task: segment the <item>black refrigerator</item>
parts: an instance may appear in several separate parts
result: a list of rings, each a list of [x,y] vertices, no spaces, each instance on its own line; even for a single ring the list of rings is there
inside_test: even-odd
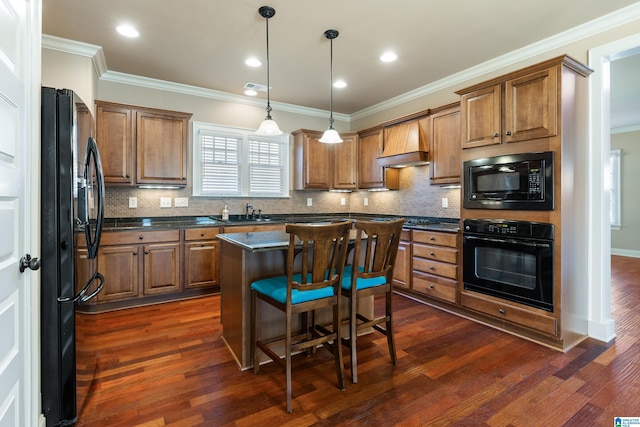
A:
[[[76,322],[76,307],[97,296],[104,285],[104,278],[95,268],[104,214],[104,184],[100,156],[94,137],[94,124],[91,112],[78,96],[72,90],[43,87],[41,91],[41,375],[42,407],[47,427],[75,425],[81,412],[92,381],[92,373],[96,365],[96,355],[87,341],[77,339]]]

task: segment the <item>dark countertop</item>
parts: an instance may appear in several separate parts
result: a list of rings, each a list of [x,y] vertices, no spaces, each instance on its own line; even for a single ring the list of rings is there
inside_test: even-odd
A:
[[[312,222],[328,222],[348,219],[355,220],[393,220],[402,216],[361,214],[299,214],[266,216],[261,219],[245,219],[238,215],[230,216],[230,221],[222,221],[218,216],[192,216],[135,218],[105,218],[103,230],[110,231],[141,229],[145,230],[173,228],[220,227],[239,225],[253,225],[301,222],[305,223]],[[406,216],[405,228],[411,229],[452,232],[460,232],[459,219],[428,217],[412,217]]]

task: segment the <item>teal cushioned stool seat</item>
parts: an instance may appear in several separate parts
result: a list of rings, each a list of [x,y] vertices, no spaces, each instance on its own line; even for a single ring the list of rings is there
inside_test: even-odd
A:
[[[356,289],[360,290],[382,285],[386,284],[386,278],[382,276],[379,277],[365,278],[358,277],[356,280]],[[342,284],[342,289],[351,289],[351,280],[352,266],[347,264],[344,269]],[[360,272],[364,272],[364,270],[361,266],[357,268]]]
[[[287,276],[277,276],[256,281],[251,284],[251,289],[268,296],[283,304],[286,303],[287,287]],[[327,287],[313,290],[303,291],[292,289],[291,300],[291,304],[297,304],[314,300],[330,297],[334,295],[334,289],[331,285]],[[301,279],[301,274],[294,274],[292,280],[299,283]],[[309,274],[307,281],[311,281],[311,277]]]

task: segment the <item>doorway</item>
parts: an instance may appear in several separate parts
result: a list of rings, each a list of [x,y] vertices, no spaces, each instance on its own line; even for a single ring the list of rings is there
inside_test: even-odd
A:
[[[588,222],[588,267],[589,311],[588,316],[589,320],[588,331],[589,336],[606,343],[615,337],[615,322],[611,316],[611,241],[609,217],[609,197],[604,186],[604,177],[609,168],[610,138],[610,62],[640,52],[640,34],[589,50],[589,66],[595,71],[590,80],[590,131],[588,168],[590,172],[588,185],[590,197],[588,204],[589,217]]]

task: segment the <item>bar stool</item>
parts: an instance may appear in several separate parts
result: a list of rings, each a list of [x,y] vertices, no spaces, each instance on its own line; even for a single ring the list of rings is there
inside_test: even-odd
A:
[[[322,343],[334,356],[339,389],[345,391],[340,326],[340,289],[352,221],[346,221],[326,225],[288,224],[285,231],[290,235],[287,259],[287,275],[262,279],[251,283],[253,320],[252,325],[252,336],[254,340],[254,373],[258,374],[260,357],[258,348],[286,371],[286,385],[287,412],[292,413],[291,355],[307,348],[308,354]],[[285,337],[268,340],[263,340],[260,336],[260,299],[285,313]],[[314,311],[324,307],[333,307],[332,332],[316,328]],[[302,327],[295,336],[292,327],[293,315],[299,315]],[[297,253],[301,254],[301,271],[294,274],[294,260]],[[272,347],[284,344],[285,363]]]
[[[351,374],[353,383],[357,383],[357,351],[356,347],[358,331],[372,327],[386,336],[392,365],[397,365],[397,361],[393,331],[392,294],[393,295],[392,277],[402,229],[405,218],[392,221],[355,221],[354,226],[357,231],[352,264],[346,266],[343,276],[341,294],[349,299],[349,337],[343,340],[350,348]],[[381,294],[385,294],[385,311],[384,316],[369,318],[358,312],[358,300],[363,297],[374,296]],[[361,260],[361,252],[365,244],[364,255]],[[380,327],[384,323],[386,327]]]

